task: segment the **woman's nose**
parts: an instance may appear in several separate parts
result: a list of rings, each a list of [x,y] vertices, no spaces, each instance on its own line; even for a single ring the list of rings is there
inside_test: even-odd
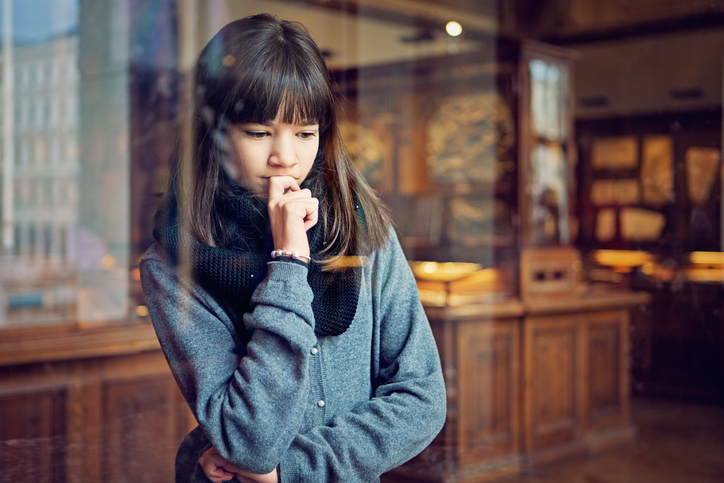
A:
[[[271,165],[283,167],[290,167],[297,164],[297,158],[293,143],[293,138],[289,140],[289,136],[277,136],[273,142],[272,149],[270,153],[269,162]]]

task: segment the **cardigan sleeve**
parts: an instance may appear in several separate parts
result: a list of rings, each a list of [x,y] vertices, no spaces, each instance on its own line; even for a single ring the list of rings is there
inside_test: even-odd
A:
[[[309,475],[314,475],[314,481],[337,481],[352,482],[377,481],[380,475],[412,458],[428,445],[441,429],[446,415],[446,394],[437,347],[420,301],[413,275],[392,229],[388,248],[376,255],[372,267],[373,315],[376,320],[376,338],[379,344],[379,356],[376,387],[372,398],[347,413],[338,415],[328,424],[316,427],[296,436],[280,464],[280,476],[283,483],[309,481]]]
[[[309,349],[316,344],[313,313],[311,309],[313,294],[307,282],[307,268],[288,262],[269,262],[266,279],[258,286],[254,296],[255,308],[244,316],[244,323],[253,336],[246,346],[240,343],[232,322],[217,301],[195,284],[183,280],[157,244],[143,259],[140,266],[144,292],[156,332],[175,379],[205,435],[226,460],[253,473],[262,474],[272,471],[298,432],[303,421],[309,390]]]

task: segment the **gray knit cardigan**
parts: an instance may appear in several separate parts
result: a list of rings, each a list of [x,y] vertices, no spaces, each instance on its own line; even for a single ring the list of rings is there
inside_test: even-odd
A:
[[[252,297],[253,310],[243,316],[243,323],[252,336],[245,346],[235,330],[231,313],[222,302],[183,276],[158,244],[153,245],[141,260],[141,280],[155,330],[176,381],[200,425],[184,439],[176,458],[176,482],[208,482],[196,460],[212,444],[226,460],[251,472],[265,474],[277,467],[281,482],[376,482],[381,474],[409,460],[429,444],[442,427],[446,413],[446,395],[437,348],[419,298],[413,277],[393,229],[386,247],[370,257],[362,275],[362,285],[356,316],[348,330],[339,336],[317,338],[314,333],[313,294],[307,280],[307,267],[284,261],[269,261],[266,278],[258,285]]]

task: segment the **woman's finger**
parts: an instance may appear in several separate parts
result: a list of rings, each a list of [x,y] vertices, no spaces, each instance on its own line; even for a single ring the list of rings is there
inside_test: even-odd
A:
[[[318,220],[318,203],[316,203],[313,209],[307,211],[307,214],[304,219],[304,226],[306,232],[308,230],[317,224]]]
[[[319,202],[316,198],[312,198],[310,194],[296,196],[301,192],[291,193],[275,199],[270,202],[268,207],[270,216],[273,222],[277,217],[282,220],[284,224],[290,222],[294,223],[298,220],[302,220],[306,224],[311,221],[316,221],[319,207]],[[305,227],[308,229],[314,224]]]
[[[205,451],[199,459],[199,463],[207,477],[214,483],[219,483],[231,480],[234,476],[233,472],[227,471],[224,467],[225,464],[231,467],[232,471],[238,468],[236,468],[221,457],[215,447],[213,447],[206,451]]]
[[[284,195],[288,191],[299,191],[300,189],[298,183],[292,176],[273,176],[269,178],[268,191],[268,201]]]
[[[199,461],[205,474],[211,481],[215,483],[219,483],[231,480],[234,476],[233,474],[216,465],[210,458],[203,461]]]
[[[269,190],[268,211],[272,232],[273,242],[275,249],[297,253],[304,256],[309,256],[309,245],[306,232],[318,222],[319,200],[313,197],[310,189],[300,189],[293,177],[280,177],[269,178]]]

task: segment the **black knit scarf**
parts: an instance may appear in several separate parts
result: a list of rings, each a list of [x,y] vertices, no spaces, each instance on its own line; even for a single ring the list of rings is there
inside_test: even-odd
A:
[[[250,302],[253,291],[266,275],[267,266],[273,246],[266,205],[226,176],[224,182],[232,186],[232,195],[221,194],[216,197],[215,203],[221,222],[216,228],[221,242],[218,247],[210,247],[199,242],[189,233],[181,228],[178,221],[176,197],[171,192],[166,203],[157,215],[154,236],[177,264],[181,259],[190,263],[194,280],[215,297],[220,297],[226,305],[237,313],[237,325],[241,321],[243,314],[253,309]],[[335,336],[344,333],[351,324],[356,312],[360,288],[361,268],[354,267],[339,271],[322,271],[320,264],[314,261],[324,247],[322,220],[308,232],[312,260],[309,264],[308,280],[314,295],[312,307],[315,318],[315,335],[320,336]],[[314,196],[320,199],[325,195],[325,188],[320,175],[311,173],[304,185],[311,189]],[[238,325],[237,331],[244,330]]]

